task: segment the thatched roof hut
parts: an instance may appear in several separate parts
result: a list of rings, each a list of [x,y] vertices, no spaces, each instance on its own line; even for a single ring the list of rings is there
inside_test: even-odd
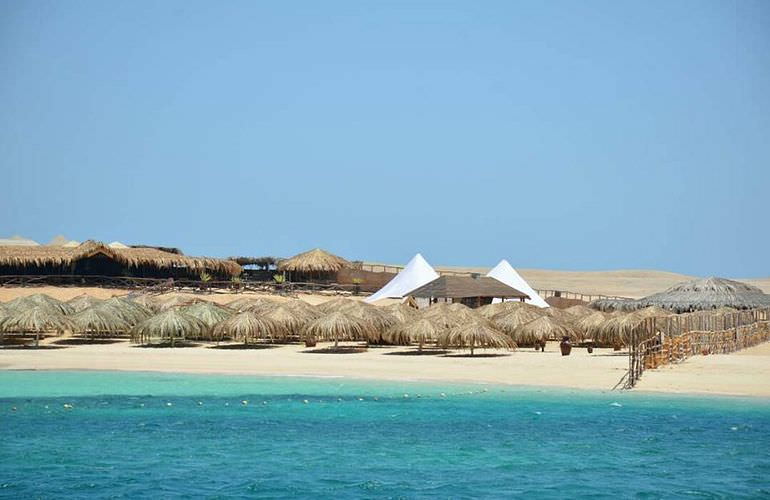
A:
[[[236,313],[228,308],[208,302],[199,302],[191,305],[183,306],[179,309],[183,312],[199,319],[206,323],[210,328],[234,315]]]
[[[129,333],[133,325],[109,308],[90,307],[68,316],[72,323],[74,328],[74,333],[84,334],[91,337],[98,336],[111,336]]]
[[[41,334],[60,334],[73,331],[74,327],[70,319],[57,310],[43,305],[20,308],[11,310],[0,322],[0,331],[4,333],[27,334],[36,334],[37,337]]]
[[[634,301],[638,308],[653,306],[657,306],[673,312],[689,312],[699,310],[709,310],[724,307],[729,307],[737,309],[750,309],[770,306],[770,296],[757,287],[740,282],[722,278],[711,277],[704,279],[699,279],[678,284],[662,292]]]
[[[527,323],[520,325],[514,329],[511,335],[514,341],[521,345],[543,345],[548,339],[559,339],[566,336],[573,338],[579,336],[578,332],[566,324],[550,316],[543,316]]]
[[[217,339],[230,338],[236,341],[242,341],[247,345],[253,340],[261,339],[272,340],[281,338],[285,338],[287,332],[284,328],[269,319],[250,311],[244,311],[236,314],[216,325],[213,329],[213,337]]]
[[[133,342],[144,344],[163,344],[170,343],[172,347],[179,341],[183,341],[187,339],[201,339],[209,336],[210,329],[203,321],[177,309],[170,309],[141,322],[132,329],[131,333]]]
[[[446,329],[433,322],[425,318],[414,321],[410,321],[398,323],[394,325],[385,331],[382,336],[383,340],[391,344],[398,345],[408,345],[413,342],[419,344],[419,350],[422,350],[424,344],[436,341],[441,332]]]
[[[160,277],[196,277],[202,272],[228,277],[240,275],[243,269],[235,262],[228,260],[204,257],[190,257],[153,248],[112,248],[100,242],[89,240],[73,248],[61,246],[0,246],[0,274],[9,275],[50,274],[121,276]]]
[[[341,311],[336,311],[321,317],[311,322],[305,329],[304,333],[306,337],[324,340],[334,341],[335,348],[340,340],[357,340],[368,339],[371,334],[371,327],[363,320]]]
[[[74,312],[79,312],[84,310],[88,308],[102,303],[102,300],[86,294],[81,294],[67,301],[67,304],[71,306]]]
[[[517,347],[515,342],[507,335],[494,328],[491,323],[482,319],[480,319],[459,325],[444,331],[439,334],[438,341],[439,345],[446,348],[453,347],[464,349],[469,349],[472,355],[474,355],[474,350],[480,348],[494,348],[514,350]]]
[[[290,281],[297,281],[301,279],[306,279],[310,280],[314,279],[329,280],[335,278],[337,274],[341,269],[351,267],[351,263],[343,258],[332,254],[322,249],[318,248],[302,253],[290,258],[282,260],[277,264],[278,271],[288,273]]]

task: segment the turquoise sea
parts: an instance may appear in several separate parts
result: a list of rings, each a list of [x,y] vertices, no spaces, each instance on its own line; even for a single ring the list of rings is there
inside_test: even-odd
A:
[[[770,497],[770,400],[694,397],[489,386],[353,381],[348,379],[280,378],[105,372],[0,372],[0,498],[64,498],[277,497],[372,498],[389,497],[494,498],[520,496],[531,498],[766,498]]]

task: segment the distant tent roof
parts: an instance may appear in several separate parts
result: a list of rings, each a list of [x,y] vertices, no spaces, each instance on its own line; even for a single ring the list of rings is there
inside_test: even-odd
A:
[[[0,238],[0,246],[41,246],[33,240],[16,235],[9,238]]]
[[[61,235],[57,235],[47,244],[50,246],[63,246],[70,241],[65,236]]]
[[[108,247],[113,248],[115,248],[126,249],[130,247],[118,241],[114,241],[110,243],[109,242]]]
[[[419,252],[407,263],[406,267],[399,272],[396,276],[378,291],[364,300],[371,303],[384,298],[402,298],[407,295],[412,291],[436,279],[439,275],[422,256]]]
[[[518,298],[527,298],[528,295],[495,279],[487,277],[474,277],[445,275],[437,278],[429,283],[409,292],[409,295],[417,297],[456,298],[485,297]]]
[[[493,278],[530,296],[524,302],[543,308],[551,307],[519,274],[509,263],[507,260],[503,259],[493,269],[488,272],[486,276]]]

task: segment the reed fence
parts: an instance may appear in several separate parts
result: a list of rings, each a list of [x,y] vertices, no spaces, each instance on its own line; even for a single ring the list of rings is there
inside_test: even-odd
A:
[[[632,331],[629,347],[629,368],[621,383],[625,389],[633,388],[646,369],[655,369],[661,366],[680,363],[693,356],[698,355],[726,354],[757,345],[770,340],[770,308],[763,308],[732,313],[714,314],[701,313],[661,318],[649,318],[637,328]]]

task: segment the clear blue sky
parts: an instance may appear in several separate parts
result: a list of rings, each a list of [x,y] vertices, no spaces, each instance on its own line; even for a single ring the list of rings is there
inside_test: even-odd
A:
[[[436,265],[492,265],[505,256],[514,266],[590,270],[628,268],[662,269],[692,274],[749,277],[770,275],[770,3],[766,1],[456,1],[404,2],[110,1],[4,1],[0,3],[0,235],[21,234],[44,242],[60,232],[71,238],[180,246],[190,255],[289,255],[318,245],[349,258],[403,263],[419,250]]]

